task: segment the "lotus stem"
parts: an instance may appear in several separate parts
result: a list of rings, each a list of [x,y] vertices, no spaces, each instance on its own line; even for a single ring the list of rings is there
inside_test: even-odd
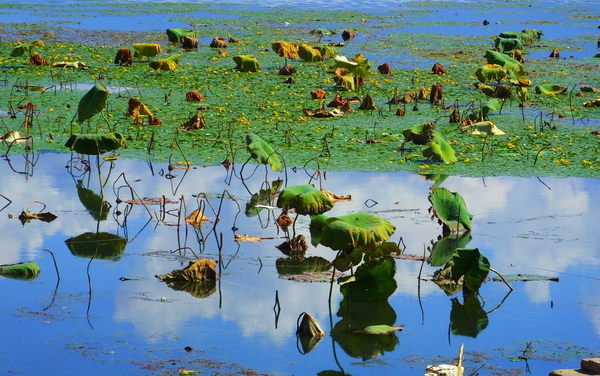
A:
[[[490,267],[489,270],[497,274],[501,279],[507,286],[512,292],[513,290],[513,289],[503,276],[503,275],[496,270]]]

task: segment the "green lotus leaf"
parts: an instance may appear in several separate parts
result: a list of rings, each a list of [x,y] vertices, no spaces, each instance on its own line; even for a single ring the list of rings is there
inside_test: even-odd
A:
[[[172,55],[172,56],[162,59],[149,62],[149,66],[156,70],[163,71],[174,71],[176,68],[180,60],[181,56],[179,55]]]
[[[103,197],[97,194],[93,191],[84,187],[82,180],[78,180],[76,186],[79,199],[84,206],[96,221],[106,220],[108,216],[110,210],[110,206],[108,202],[103,199]]]
[[[484,119],[488,119],[488,114],[500,111],[502,105],[500,101],[496,98],[491,98],[483,105],[481,110]]]
[[[491,50],[487,50],[485,56],[488,64],[496,64],[502,66],[506,70],[512,73],[513,77],[518,81],[522,81],[526,80],[526,72],[523,65],[519,62],[513,58],[501,52]]]
[[[428,198],[432,206],[431,210],[434,216],[438,218],[442,223],[446,232],[461,233],[471,230],[471,220],[473,216],[470,214],[462,197],[459,193],[451,192],[445,188],[437,188],[432,191]]]
[[[458,161],[456,156],[454,150],[436,130],[433,135],[433,140],[428,143],[428,147],[423,150],[423,155],[427,158],[431,160],[437,161],[441,161],[447,164],[454,163]]]
[[[435,132],[435,123],[431,122],[426,122],[412,127],[408,129],[405,129],[402,133],[405,138],[403,144],[407,142],[411,142],[417,145],[425,145],[433,140]]]
[[[452,298],[452,306],[450,316],[450,330],[454,335],[458,335],[476,338],[478,334],[488,326],[489,322],[487,313],[483,309],[479,300],[475,295],[464,295],[464,305],[459,302],[457,298]]]
[[[386,257],[392,254],[400,255],[402,253],[397,243],[393,242],[383,242],[374,249],[373,251],[365,253],[364,261],[369,262],[377,260],[381,258]]]
[[[521,50],[523,49],[523,41],[519,38],[507,38],[499,36],[494,40],[495,48],[503,52],[508,52],[516,49]]]
[[[313,48],[317,49],[320,53],[323,58],[332,58],[336,56],[337,56],[337,49],[333,46],[328,46],[323,45],[325,46],[313,46]]]
[[[397,285],[395,278],[396,266],[395,260],[389,256],[388,257],[372,262],[364,264],[358,267],[354,275],[340,279],[340,289],[343,296],[353,302],[370,302],[385,301],[395,292]]]
[[[444,266],[453,256],[457,248],[463,248],[473,239],[469,231],[458,236],[449,236],[443,237],[433,244],[428,260],[430,265],[436,267]]]
[[[351,251],[339,253],[336,257],[331,263],[337,271],[344,272],[360,264],[363,260],[363,252],[361,248],[356,248]]]
[[[284,57],[292,59],[299,59],[298,50],[298,45],[294,43],[282,41],[272,42],[272,50],[277,53],[280,57]]]
[[[250,55],[239,55],[232,58],[236,65],[236,69],[243,71],[247,71],[254,72],[260,69],[258,60],[254,56]]]
[[[482,84],[477,86],[478,91],[489,97],[494,97],[496,93],[496,90],[492,86],[484,84]]]
[[[38,277],[41,270],[38,264],[32,260],[28,262],[23,262],[14,264],[10,264],[0,265],[0,275],[9,278],[19,280],[26,280],[24,281],[32,280]]]
[[[355,61],[349,59],[345,56],[341,56],[339,55],[334,57],[334,60],[335,68],[345,68],[352,72],[358,65],[359,63]]]
[[[87,232],[77,236],[67,239],[65,242],[72,254],[79,257],[100,259],[107,260],[116,260],[124,251],[128,240],[117,235],[105,232],[95,233]]]
[[[142,57],[153,58],[157,56],[162,53],[162,49],[159,44],[143,43],[134,43],[133,47],[135,51],[135,57]]]
[[[97,114],[101,112],[104,108],[107,100],[110,94],[104,85],[96,84],[82,97],[78,105],[78,123],[82,123]]]
[[[355,78],[353,74],[349,72],[347,74],[334,76],[334,80],[337,86],[338,86],[350,91],[354,91],[355,87]]]
[[[453,280],[457,281],[462,277],[464,277],[464,283],[467,288],[472,291],[477,291],[487,276],[490,270],[490,261],[476,248],[472,249],[462,248],[458,248],[452,258],[453,263],[451,271]]]
[[[562,85],[556,84],[543,84],[535,87],[535,92],[538,94],[552,95],[563,94],[568,90],[568,88]]]
[[[170,28],[166,30],[166,32],[169,42],[174,43],[181,43],[183,37],[195,37],[196,34],[195,31],[181,28]]]
[[[246,136],[247,149],[251,156],[256,161],[261,164],[270,164],[272,171],[283,171],[283,166],[278,156],[268,143],[259,136],[254,134],[251,134]]]
[[[325,220],[322,225],[322,234],[320,238],[320,244],[336,250],[350,251],[356,248],[362,248],[365,253],[371,252],[380,244],[388,239],[395,231],[395,226],[385,219],[365,212],[359,212],[336,217],[330,217]],[[317,220],[322,220],[322,217]]]
[[[310,34],[323,36],[324,35],[335,35],[336,33],[336,32],[330,29],[324,28],[317,28],[315,29],[314,29],[309,32]]]
[[[369,335],[384,335],[391,334],[397,331],[402,331],[403,326],[378,325],[372,325],[362,329],[356,329],[352,331],[355,333]]]
[[[308,257],[301,260],[292,258],[280,258],[276,260],[276,268],[279,275],[297,275],[305,273],[321,272],[331,270],[332,265],[329,261],[321,257],[314,256],[312,257]]]
[[[370,61],[361,54],[358,54],[354,57],[349,59],[344,56],[338,56],[340,55],[334,57],[334,68],[345,68],[349,70],[352,74],[358,77],[366,78],[370,75],[371,71]]]
[[[285,188],[280,194],[277,201],[277,207],[287,210],[294,209],[297,214],[304,215],[312,215],[321,214],[329,210],[334,206],[334,202],[326,195],[312,185],[307,184],[305,185],[298,185]]]
[[[500,81],[506,78],[508,74],[504,67],[498,64],[488,64],[478,68],[475,74],[480,82],[485,83],[493,81]]]
[[[530,36],[531,38],[536,39],[540,39],[543,34],[543,32],[539,30],[535,29],[525,29],[521,31],[523,32],[522,33]],[[523,42],[528,43],[524,39]]]
[[[34,47],[38,47],[43,48],[44,44],[42,40],[37,40],[32,42],[20,44],[15,47],[12,51],[10,55],[12,57],[19,57],[25,54],[26,53],[31,53]]]
[[[305,44],[300,44],[298,47],[298,54],[300,58],[307,62],[316,62],[321,61],[323,60],[323,56],[321,54],[320,50],[309,45]]]
[[[97,155],[102,154],[108,151],[112,151],[122,147],[127,148],[125,137],[119,133],[111,133],[113,132],[105,134],[72,134],[65,144],[66,147],[80,154],[91,155]]]
[[[262,189],[258,192],[252,195],[250,201],[246,204],[245,213],[246,217],[253,217],[258,215],[266,206],[270,206],[272,201],[276,195],[280,190],[284,180],[279,179],[272,182],[271,187],[266,189]]]

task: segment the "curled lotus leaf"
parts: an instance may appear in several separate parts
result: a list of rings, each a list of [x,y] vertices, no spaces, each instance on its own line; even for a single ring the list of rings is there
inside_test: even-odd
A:
[[[535,87],[535,92],[538,94],[552,95],[561,94],[565,94],[568,89],[568,88],[562,85],[556,84],[542,84]]]
[[[298,50],[298,45],[294,43],[282,41],[272,42],[272,50],[277,53],[280,57],[284,57],[292,59],[299,59]]]
[[[328,218],[318,217],[314,219],[319,223],[312,223],[313,219],[311,217],[311,234],[313,229],[320,229],[321,233],[319,243],[334,250],[350,251],[356,248],[362,248],[365,253],[371,252],[380,244],[388,239],[395,231],[395,226],[385,219],[365,212],[358,212],[351,214]]]
[[[280,208],[287,210],[293,209],[297,214],[304,215],[314,215],[323,213],[333,208],[334,202],[325,194],[310,184],[305,184],[288,187],[281,191],[276,204]]]
[[[516,49],[521,50],[523,49],[523,43],[521,39],[517,38],[505,38],[499,36],[494,40],[494,44],[497,49],[503,52],[507,52],[512,51]]]
[[[19,280],[32,280],[38,277],[41,270],[39,264],[34,261],[28,261],[14,264],[10,264],[0,265],[0,275],[9,278]]]
[[[77,236],[67,239],[65,242],[72,254],[79,257],[100,259],[107,260],[117,260],[124,251],[128,240],[115,234],[104,232],[87,232]]]
[[[300,58],[307,62],[315,62],[322,61],[323,57],[320,50],[312,46],[305,44],[300,44],[298,47],[298,54]]]
[[[173,55],[164,59],[162,59],[149,62],[149,66],[156,70],[163,71],[174,71],[176,68],[180,60],[180,55]]]
[[[185,281],[214,281],[218,279],[216,268],[217,263],[215,260],[207,259],[202,259],[198,260],[190,260],[187,267],[180,269],[176,269],[165,275],[156,276],[161,280],[166,282]]]
[[[441,135],[438,131],[434,132],[433,140],[428,143],[428,147],[423,150],[423,155],[427,158],[436,161],[441,161],[447,164],[453,163],[458,161],[454,150]]]
[[[247,149],[251,156],[256,161],[261,164],[266,164],[270,165],[273,171],[283,171],[283,166],[279,157],[269,144],[265,141],[259,136],[255,134],[251,134],[246,136]]]
[[[186,37],[195,37],[196,33],[192,30],[180,28],[170,28],[166,30],[166,32],[169,42],[174,43],[181,43],[183,38]]]
[[[510,73],[509,74],[508,79],[515,83],[519,83],[527,81],[526,76],[526,72],[523,65],[515,59],[501,52],[491,50],[487,50],[485,56],[488,64],[496,64],[501,66]]]
[[[142,57],[153,58],[157,56],[162,53],[162,49],[159,44],[143,43],[134,43],[133,47],[135,51],[135,57]]]
[[[462,248],[458,248],[453,256],[452,273],[452,280],[457,281],[464,276],[464,283],[469,290],[474,291],[478,290],[487,277],[490,270],[490,261],[476,248],[472,249]]]
[[[254,56],[250,55],[239,55],[232,58],[236,65],[236,69],[243,71],[248,71],[253,72],[258,71],[260,67],[258,60]]]
[[[432,191],[428,198],[432,206],[429,211],[436,217],[437,217],[444,227],[444,233],[458,233],[460,234],[471,230],[471,220],[473,217],[468,210],[465,202],[461,195],[456,192],[452,192],[445,188],[437,188]]]
[[[500,81],[506,78],[508,74],[504,67],[498,64],[487,64],[476,70],[475,74],[479,81],[483,83],[494,81]]]
[[[78,110],[77,114],[78,118],[78,123],[82,123],[97,114],[101,112],[104,108],[107,100],[110,94],[104,85],[96,84],[82,97],[78,105]]]
[[[66,147],[80,154],[93,155],[97,155],[102,154],[108,151],[112,151],[122,147],[126,148],[127,146],[125,137],[121,134],[112,132],[105,134],[72,134],[65,144]]]

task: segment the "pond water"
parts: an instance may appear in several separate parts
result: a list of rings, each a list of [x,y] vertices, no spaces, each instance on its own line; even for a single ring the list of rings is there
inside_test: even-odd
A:
[[[286,257],[275,247],[284,241],[273,220],[280,210],[265,208],[256,215],[246,213],[247,202],[268,182],[283,178],[285,186],[308,183],[315,171],[295,170],[277,173],[252,166],[243,168],[244,181],[238,177],[242,166],[175,169],[169,174],[168,165],[125,160],[101,163],[105,199],[112,207],[105,219],[87,210],[77,192],[101,191],[95,156],[87,164],[66,154],[44,154],[32,156],[13,155],[0,163],[0,231],[3,241],[0,264],[37,261],[42,270],[37,280],[21,281],[0,277],[2,328],[0,374],[48,374],[49,370],[60,375],[169,375],[184,370],[202,371],[206,374],[238,374],[252,370],[264,375],[313,375],[328,369],[355,375],[423,375],[426,365],[454,361],[461,343],[465,345],[466,374],[497,375],[526,373],[543,375],[556,368],[577,368],[581,358],[597,355],[600,332],[600,234],[596,223],[600,205],[596,197],[600,187],[599,179],[475,178],[449,177],[440,185],[462,195],[474,217],[469,248],[477,248],[488,257],[493,268],[506,275],[527,274],[556,277],[558,281],[512,282],[513,293],[501,282],[486,282],[481,289],[482,308],[476,317],[467,318],[469,329],[451,329],[450,315],[462,307],[463,295],[449,296],[432,282],[417,279],[431,275],[438,269],[418,261],[395,259],[397,288],[384,308],[395,325],[405,325],[404,330],[388,337],[330,336],[333,327],[344,319],[340,289],[334,284],[332,300],[328,303],[330,283],[289,281],[277,268]],[[391,240],[399,242],[407,254],[421,255],[442,234],[441,226],[430,217],[428,196],[433,181],[408,173],[326,173],[312,182],[339,195],[352,194],[352,201],[336,203],[329,216],[365,211],[386,218],[397,227]],[[195,255],[219,261],[219,282],[190,292],[173,290],[154,276],[185,266]],[[64,241],[85,233],[110,233],[126,239],[126,245],[104,259],[93,259],[70,249]],[[295,333],[298,317],[303,311],[312,314],[327,334],[309,353],[298,343]],[[201,207],[210,218],[198,232],[178,219]],[[35,219],[23,225],[16,217],[27,207],[31,212],[46,211],[58,216],[49,224]],[[164,205],[130,205],[123,202],[131,198],[164,198],[174,202]],[[319,256],[332,261],[336,252],[322,246],[309,246],[306,256]],[[310,239],[307,217],[300,216],[295,230]],[[234,233],[265,238],[260,242],[235,242]],[[58,281],[52,256],[44,248],[54,253],[60,276]],[[529,360],[512,361],[525,353]],[[186,205],[178,217],[181,198]]]

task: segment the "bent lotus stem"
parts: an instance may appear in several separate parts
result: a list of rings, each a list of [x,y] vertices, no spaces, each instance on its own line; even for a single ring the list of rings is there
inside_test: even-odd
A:
[[[512,292],[513,290],[513,289],[503,276],[503,275],[496,270],[490,267],[489,270],[497,274],[501,279],[507,286]]]

